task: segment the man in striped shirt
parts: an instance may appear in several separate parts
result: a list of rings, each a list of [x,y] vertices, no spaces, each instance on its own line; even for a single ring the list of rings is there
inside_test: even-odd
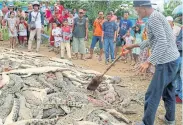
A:
[[[152,8],[152,3],[148,0],[134,0],[133,2],[135,9],[137,12],[140,18],[149,17],[148,21],[146,25],[148,34],[148,40],[144,41],[143,42],[139,44],[135,44],[127,46],[126,49],[132,49],[136,47],[140,47],[142,49],[149,46],[151,47],[152,53],[145,63],[141,64],[139,68],[140,72],[146,72],[146,71],[151,65],[155,65],[156,69],[154,75],[147,91],[145,97],[144,116],[142,122],[138,123],[135,123],[135,125],[154,125],[154,121],[156,112],[161,98],[161,96],[165,104],[166,113],[164,118],[163,119],[166,125],[174,125],[175,123],[175,82],[174,82],[177,75],[177,72],[181,70],[180,69],[181,60],[179,57],[180,55],[177,48],[173,34],[173,32],[168,22],[164,16],[160,13],[156,11]]]

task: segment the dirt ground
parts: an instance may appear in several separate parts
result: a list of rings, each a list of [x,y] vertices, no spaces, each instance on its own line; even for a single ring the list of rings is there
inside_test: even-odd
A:
[[[137,76],[135,76],[135,72],[129,70],[131,66],[127,63],[126,65],[123,61],[120,61],[115,64],[115,66],[106,74],[113,76],[120,76],[123,81],[124,84],[123,85],[127,86],[126,88],[132,93],[144,92],[144,95],[148,87],[151,78],[149,78],[145,80],[139,80],[141,79]],[[84,60],[72,60],[75,65],[83,67],[87,69],[91,69],[96,71],[103,72],[107,66],[105,65],[104,60],[100,62],[99,63],[98,59],[97,55],[95,55],[92,60],[82,61]],[[141,121],[141,120],[143,116],[143,106],[138,105],[135,110],[137,111],[137,114],[131,115],[127,115],[126,117],[133,121]],[[165,113],[165,111],[163,101],[161,101],[158,110],[156,114],[156,119],[154,125],[164,125],[163,122],[158,119],[159,114],[160,115],[164,115]],[[180,104],[176,104],[176,125],[183,125],[182,118],[182,105]],[[59,55],[57,55],[53,52],[49,52],[48,49],[48,47],[42,45],[42,46],[39,53],[46,55],[50,57],[59,57]],[[17,48],[18,50],[22,50],[26,51],[28,50],[24,49]],[[7,47],[7,43],[6,42],[3,46]]]

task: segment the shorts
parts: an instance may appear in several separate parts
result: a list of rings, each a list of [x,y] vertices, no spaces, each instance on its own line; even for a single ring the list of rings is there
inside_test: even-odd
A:
[[[91,47],[89,48],[94,49],[95,46],[98,41],[99,41],[99,48],[102,49],[103,49],[103,43],[101,41],[101,36],[93,36],[91,46]]]
[[[117,42],[116,45],[117,47],[121,47],[121,46],[125,45],[125,42],[122,37],[121,39],[120,36],[117,38]]]
[[[54,44],[55,47],[59,47],[61,43],[61,41],[55,41]]]
[[[27,36],[19,36],[19,41],[27,41]]]
[[[73,37],[73,47],[72,48],[74,53],[78,53],[79,52],[81,54],[86,54],[86,47],[85,43],[84,38],[79,38]]]

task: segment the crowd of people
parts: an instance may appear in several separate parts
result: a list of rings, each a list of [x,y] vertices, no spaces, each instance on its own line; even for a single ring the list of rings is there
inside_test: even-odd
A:
[[[94,50],[97,43],[99,44],[100,51],[98,61],[102,61],[104,52],[105,58],[105,63],[106,65],[114,61],[121,52],[119,49],[132,44],[140,44],[144,41],[148,41],[148,33],[146,23],[140,18],[137,19],[135,25],[131,23],[133,22],[129,18],[129,12],[125,11],[122,15],[122,17],[117,17],[113,11],[111,11],[105,15],[103,11],[98,11],[98,17],[94,20],[93,25],[93,35],[92,39],[89,53],[90,53],[88,57],[86,57],[86,41],[88,40],[88,36],[89,30],[88,31],[89,20],[85,9],[75,9],[71,10],[64,8],[64,6],[60,4],[59,0],[55,4],[53,9],[50,8],[48,1],[40,3],[36,1],[29,4],[27,11],[23,11],[21,7],[15,8],[15,6],[11,4],[9,6],[3,5],[2,12],[0,9],[0,15],[2,22],[1,24],[2,28],[7,27],[9,32],[10,42],[10,48],[14,49],[17,44],[17,37],[18,39],[18,44],[23,47],[27,47],[29,52],[33,51],[32,50],[32,44],[35,39],[37,44],[36,52],[39,52],[41,43],[41,36],[46,26],[48,27],[47,30],[51,27],[50,35],[49,39],[51,48],[50,50],[60,54],[61,59],[67,58],[69,60],[74,59],[78,59],[80,53],[80,60],[88,60],[93,58]],[[121,58],[126,63],[130,61],[132,68],[136,68],[150,57],[151,51],[149,47],[144,48],[146,49],[135,48]],[[172,16],[168,16],[167,19],[170,25],[173,30],[176,41],[178,46],[183,45],[177,42],[183,39],[181,37],[182,28],[174,25]],[[153,74],[155,69],[154,66],[151,66],[148,71]],[[2,36],[2,32],[0,32],[0,40],[3,40]],[[179,47],[180,54],[183,48]],[[67,57],[65,55],[67,52]],[[179,97],[182,99],[182,96]],[[179,80],[180,83],[180,77]]]
[[[123,53],[121,58],[126,64],[129,60],[134,69],[141,67],[139,70],[146,73],[147,68],[154,76],[146,95],[145,110],[145,115],[143,120],[144,124],[139,124],[137,125],[153,124],[155,111],[156,111],[161,96],[162,96],[166,104],[170,103],[168,99],[171,99],[172,106],[174,106],[172,102],[174,94],[173,89],[173,76],[176,76],[176,99],[177,103],[182,103],[182,81],[180,75],[180,66],[178,70],[178,64],[181,64],[178,51],[180,52],[180,56],[182,57],[182,33],[183,27],[179,27],[174,24],[173,18],[169,16],[165,18],[162,14],[152,9],[151,2],[148,0],[144,1],[134,0],[134,6],[139,16],[134,26],[129,18],[129,12],[125,11],[122,15],[122,17],[117,17],[112,10],[105,15],[103,11],[99,11],[98,15],[93,24],[93,35],[90,48],[89,55],[90,56],[86,57],[86,41],[88,40],[89,32],[88,26],[89,24],[89,20],[85,9],[74,9],[71,11],[60,4],[59,0],[55,4],[53,10],[49,6],[49,1],[41,3],[36,1],[29,4],[28,6],[28,10],[24,12],[21,7],[15,8],[15,6],[11,4],[7,7],[4,3],[2,11],[0,9],[1,28],[8,28],[10,40],[10,48],[13,49],[16,47],[18,37],[18,44],[23,47],[27,47],[30,53],[32,50],[32,44],[35,39],[37,44],[36,52],[39,52],[41,44],[41,36],[44,32],[45,26],[51,27],[50,35],[49,39],[51,48],[50,50],[60,54],[61,59],[67,58],[70,60],[73,59],[77,59],[86,60],[93,59],[94,51],[96,44],[99,43],[100,51],[98,61],[102,61],[104,52],[105,58],[104,58],[106,66],[107,65],[115,60],[121,53],[120,48],[128,50],[128,53]],[[141,19],[148,16],[149,18],[148,24]],[[168,116],[164,119],[172,121],[175,119],[173,115],[169,120]],[[3,40],[2,36],[2,32],[0,32],[0,40]],[[163,81],[168,81],[169,79],[170,83],[166,83]],[[155,99],[157,101],[152,104]],[[176,68],[176,71],[171,69]],[[176,72],[179,75],[175,75]],[[65,55],[67,52],[67,57]]]

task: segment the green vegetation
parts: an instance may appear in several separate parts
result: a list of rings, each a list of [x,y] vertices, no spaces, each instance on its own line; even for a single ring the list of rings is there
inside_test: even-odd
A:
[[[165,4],[164,7],[164,13],[162,13],[166,16],[171,16],[173,11],[177,6],[182,4],[182,1],[180,0],[170,0],[170,2]]]

